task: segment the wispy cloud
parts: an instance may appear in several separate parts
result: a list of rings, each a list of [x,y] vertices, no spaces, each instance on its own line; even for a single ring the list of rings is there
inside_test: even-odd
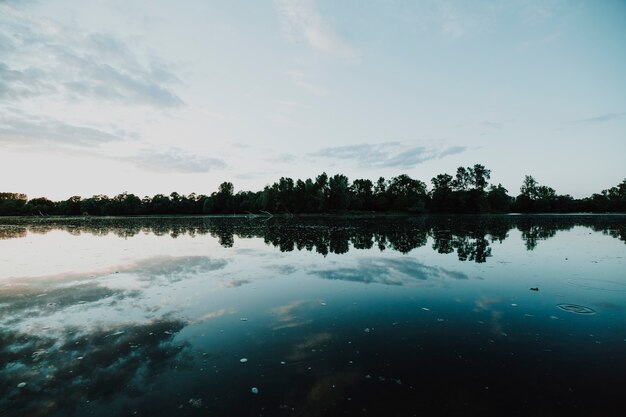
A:
[[[145,170],[158,172],[197,173],[208,172],[212,170],[226,168],[227,164],[221,159],[193,154],[176,147],[172,147],[164,150],[146,149],[136,155],[120,158],[123,161],[132,163]]]
[[[296,40],[304,39],[310,47],[316,51],[326,55],[338,57],[350,61],[355,61],[359,55],[358,51],[354,48],[335,31],[318,11],[313,0],[275,0],[275,6],[280,18],[285,31],[290,38]]]
[[[439,23],[441,32],[445,35],[452,38],[458,38],[484,29],[493,18],[494,7],[487,3],[483,4],[475,2],[456,2],[448,0],[440,0],[436,2],[438,11]]]
[[[336,159],[351,160],[362,166],[379,167],[388,167],[411,168],[429,160],[440,159],[446,156],[461,153],[465,151],[466,147],[460,146],[456,146],[444,148],[429,148],[422,146],[410,146],[397,142],[389,142],[378,144],[363,144],[325,148],[309,155],[313,156]]]
[[[136,138],[136,134],[118,129],[107,129],[99,127],[72,124],[48,117],[29,114],[14,109],[10,110],[6,109],[0,113],[0,143],[14,147],[25,148],[39,147],[43,145],[63,147],[67,146],[90,147],[108,142],[128,140]]]
[[[157,107],[171,107],[183,104],[182,100],[170,87],[181,82],[166,64],[152,57],[143,60],[128,49],[123,41],[110,34],[104,33],[85,34],[44,19],[33,18],[6,4],[0,4],[0,36],[5,63],[0,64],[0,98],[20,99],[39,96],[59,98],[63,100],[92,99],[107,100],[129,104],[142,104]]]
[[[315,84],[308,79],[306,73],[299,71],[295,70],[291,70],[286,72],[287,73],[294,85],[298,86],[307,92],[314,95],[319,96],[325,96],[329,94],[329,90]]]
[[[615,112],[611,113],[607,113],[597,116],[588,118],[573,120],[569,123],[591,123],[604,122],[620,118],[626,116],[626,112]]]

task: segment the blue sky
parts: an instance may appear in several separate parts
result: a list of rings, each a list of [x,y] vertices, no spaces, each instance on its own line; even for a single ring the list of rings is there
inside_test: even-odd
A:
[[[158,2],[152,1],[56,1],[0,1],[0,189],[63,200],[72,195],[115,194],[125,191],[143,196],[159,193],[212,193],[222,181],[233,181],[236,190],[257,190],[283,176],[295,178],[313,177],[321,172],[346,174],[350,179],[388,177],[404,173],[427,182],[438,173],[454,173],[457,167],[481,163],[492,170],[492,182],[501,183],[515,196],[526,173],[564,194],[580,197],[611,187],[626,177],[626,47],[626,2],[620,1],[339,1],[315,0]]]

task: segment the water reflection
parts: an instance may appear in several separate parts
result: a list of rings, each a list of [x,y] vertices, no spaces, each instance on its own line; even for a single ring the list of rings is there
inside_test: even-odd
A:
[[[356,266],[344,267],[337,267],[333,269],[322,269],[316,270],[313,274],[325,279],[350,281],[366,283],[372,283],[401,286],[414,284],[420,281],[438,282],[441,283],[451,279],[455,280],[464,279],[469,279],[467,275],[461,272],[448,270],[438,267],[425,265],[412,259],[365,258],[359,260]]]
[[[50,416],[59,411],[72,412],[77,406],[88,404],[93,400],[105,401],[113,398],[117,401],[122,401],[119,396],[130,398],[139,397],[148,389],[153,378],[167,368],[182,367],[190,358],[185,356],[186,343],[174,343],[174,337],[185,325],[182,321],[167,319],[140,324],[131,324],[119,327],[99,328],[67,327],[54,332],[24,333],[4,329],[0,334],[0,356],[3,367],[0,371],[0,410],[7,415]]]
[[[534,250],[541,241],[554,237],[557,232],[571,230],[577,226],[587,227],[626,242],[626,226],[622,216],[611,215],[603,216],[591,215],[553,216],[502,216],[411,217],[360,217],[354,218],[346,217],[322,218],[318,217],[257,219],[248,219],[244,217],[221,218],[217,217],[159,218],[108,218],[40,219],[20,218],[0,219],[0,239],[24,238],[29,232],[42,234],[55,230],[62,230],[77,236],[84,233],[100,236],[112,234],[125,239],[140,234],[168,235],[173,238],[181,236],[211,235],[224,247],[232,247],[236,237],[240,239],[261,238],[267,243],[284,252],[299,250],[314,251],[323,255],[347,253],[351,248],[364,250],[375,248],[382,250],[389,249],[403,253],[407,253],[426,244],[429,238],[433,239],[433,249],[439,253],[457,253],[459,260],[482,263],[492,256],[491,243],[506,241],[511,230],[519,230],[528,250]]]
[[[42,219],[30,224],[28,219],[1,219],[0,246],[15,257],[0,256],[0,416],[67,416],[276,415],[281,416],[354,415],[501,415],[504,410],[516,415],[609,414],[620,407],[626,366],[620,359],[626,354],[624,257],[624,216],[470,216],[447,217],[256,219],[232,218]]]

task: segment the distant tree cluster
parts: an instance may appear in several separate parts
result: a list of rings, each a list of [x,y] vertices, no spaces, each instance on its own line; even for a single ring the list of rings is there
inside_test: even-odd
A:
[[[0,215],[97,215],[116,216],[120,215],[183,214],[289,213],[392,212],[400,212],[416,214],[435,213],[499,213],[518,212],[523,213],[556,212],[626,212],[626,179],[616,186],[587,198],[575,199],[568,195],[558,195],[553,188],[539,184],[531,175],[525,177],[517,197],[510,196],[502,184],[490,185],[491,171],[482,165],[476,164],[471,167],[459,167],[454,176],[444,173],[431,179],[432,188],[428,190],[427,184],[404,174],[388,179],[380,177],[375,183],[368,179],[357,179],[351,182],[344,174],[337,174],[330,177],[324,172],[314,179],[296,180],[284,177],[260,191],[235,191],[232,182],[223,182],[216,191],[209,195],[193,194],[186,196],[174,192],[169,195],[158,194],[152,197],[140,197],[126,192],[111,198],[105,195],[97,195],[84,199],[76,195],[64,201],[54,202],[44,197],[28,200],[26,195],[17,193],[0,193]]]

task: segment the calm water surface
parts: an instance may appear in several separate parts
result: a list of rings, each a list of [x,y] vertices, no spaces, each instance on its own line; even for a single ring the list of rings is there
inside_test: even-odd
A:
[[[280,416],[359,415],[381,416],[626,415],[626,216],[491,216],[487,217],[385,218],[202,218],[0,219],[0,416]]]

